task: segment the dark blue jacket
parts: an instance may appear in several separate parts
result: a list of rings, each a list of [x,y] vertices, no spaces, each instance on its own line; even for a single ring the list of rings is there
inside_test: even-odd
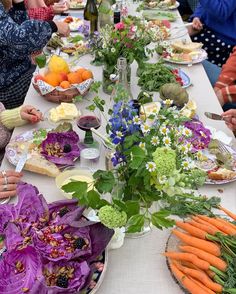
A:
[[[199,0],[199,3],[192,17],[199,17],[202,23],[211,29],[215,33],[216,37],[218,37],[228,44],[232,45],[236,45],[236,0]]]
[[[27,13],[25,9],[24,2],[17,4],[13,4],[13,6],[7,13],[0,2],[0,88],[8,87],[12,84],[16,82],[19,77],[30,69],[31,63],[30,55],[34,52],[42,49],[46,45],[52,34],[56,29],[54,22],[49,22],[34,20],[29,20]]]

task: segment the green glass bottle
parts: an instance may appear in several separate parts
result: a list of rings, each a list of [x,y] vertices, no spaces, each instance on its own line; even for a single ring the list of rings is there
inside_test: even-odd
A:
[[[96,31],[98,30],[98,10],[96,4],[96,0],[87,0],[87,2],[84,11],[84,20],[88,21],[89,22],[90,30],[90,34],[92,34]]]

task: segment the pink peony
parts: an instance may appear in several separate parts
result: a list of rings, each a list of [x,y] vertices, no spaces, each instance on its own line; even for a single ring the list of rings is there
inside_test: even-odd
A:
[[[123,22],[119,22],[121,23],[117,23],[115,26],[115,29],[119,30],[123,30],[125,27],[124,23]]]

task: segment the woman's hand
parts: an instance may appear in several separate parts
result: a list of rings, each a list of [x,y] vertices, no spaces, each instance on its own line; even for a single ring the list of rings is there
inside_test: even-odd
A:
[[[202,30],[203,26],[203,25],[198,17],[195,17],[193,20],[193,26],[192,24],[193,29],[198,31]]]
[[[60,14],[68,10],[69,8],[69,6],[67,2],[63,3],[56,3],[52,6],[53,8],[54,15],[55,14]]]
[[[68,24],[62,21],[54,21],[54,22],[56,25],[58,29],[58,33],[62,36],[66,37],[70,35],[70,29]]]
[[[22,119],[32,123],[36,123],[42,120],[42,113],[34,108],[34,107],[30,105],[26,105],[26,106],[21,107],[20,114]]]
[[[23,175],[24,174],[13,171],[0,171],[0,199],[16,196],[16,189],[17,185],[20,181]]]
[[[235,131],[236,129],[236,109],[231,109],[227,111],[222,114],[223,115],[221,116],[226,118],[227,117],[226,125],[233,131]]]

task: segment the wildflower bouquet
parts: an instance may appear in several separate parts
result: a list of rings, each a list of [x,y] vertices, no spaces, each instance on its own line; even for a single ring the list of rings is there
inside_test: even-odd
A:
[[[139,19],[130,16],[123,19],[123,21],[117,24],[116,24],[114,28],[110,26],[106,26],[100,30],[100,33],[95,35],[95,37],[91,39],[89,44],[95,56],[94,62],[101,62],[111,66],[115,66],[119,57],[122,56],[126,58],[130,65],[135,59],[138,62],[146,57],[144,47],[151,42],[151,38],[149,32],[145,28],[145,27]]]
[[[172,214],[183,216],[196,213],[210,213],[210,207],[218,205],[219,199],[213,197],[208,199],[204,196],[195,196],[193,190],[204,184],[206,175],[204,171],[198,169],[195,163],[202,155],[201,150],[209,144],[210,132],[199,122],[195,128],[195,123],[182,115],[180,110],[173,106],[171,100],[166,100],[163,105],[155,102],[151,112],[148,106],[143,104],[139,110],[133,101],[126,101],[115,98],[107,129],[111,140],[114,146],[114,152],[112,158],[114,169],[107,171],[99,170],[93,174],[94,181],[93,189],[89,189],[86,183],[68,184],[62,188],[67,192],[72,192],[74,197],[80,198],[78,202],[98,211],[98,217],[103,224],[110,228],[116,228],[124,226],[127,233],[140,232],[146,223],[151,223],[158,228],[170,227],[175,223],[168,217]],[[154,202],[161,202],[162,209],[154,210],[150,209]],[[104,200],[105,193],[111,193],[110,201]]]

